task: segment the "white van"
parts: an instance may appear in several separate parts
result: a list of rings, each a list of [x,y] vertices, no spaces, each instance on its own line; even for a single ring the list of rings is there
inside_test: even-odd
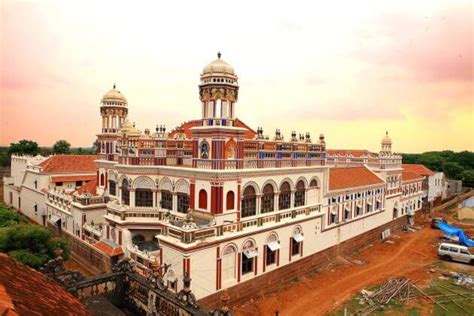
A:
[[[468,263],[474,264],[474,254],[469,251],[469,248],[463,245],[447,243],[441,243],[438,249],[438,256],[446,260],[450,260]]]

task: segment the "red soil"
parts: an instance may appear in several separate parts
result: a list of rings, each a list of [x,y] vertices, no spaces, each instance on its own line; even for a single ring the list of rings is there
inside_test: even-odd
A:
[[[355,258],[366,261],[362,266],[352,263],[339,264],[332,269],[326,269],[304,279],[282,290],[258,299],[254,302],[240,307],[233,307],[234,315],[274,315],[276,309],[280,310],[280,315],[322,315],[339,307],[362,289],[378,284],[393,276],[406,276],[422,287],[430,277],[427,267],[437,260],[436,251],[436,244],[441,233],[427,227],[417,232],[411,233],[400,232],[396,234],[401,238],[390,238],[396,243],[379,243],[367,248]]]

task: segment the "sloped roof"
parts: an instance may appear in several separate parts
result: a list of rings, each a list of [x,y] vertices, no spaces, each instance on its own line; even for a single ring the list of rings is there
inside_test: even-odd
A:
[[[77,189],[77,193],[80,194],[86,193],[86,192],[91,194],[92,195],[96,195],[97,193],[97,180],[95,176],[94,177],[94,178],[83,185]]]
[[[201,126],[201,120],[192,120],[182,123],[182,124],[171,131],[168,136],[172,138],[176,135],[179,129],[183,129],[186,137],[188,139],[192,138],[191,132],[190,128]],[[256,131],[255,131],[243,122],[237,118],[236,120],[235,118],[235,126],[247,129],[248,130],[244,133],[244,137],[247,139],[252,139],[256,136]]]
[[[402,170],[402,181],[408,181],[420,179],[420,181],[423,177],[416,173],[415,172],[409,171],[404,170],[403,172]]]
[[[385,182],[365,166],[359,166],[357,167],[337,167],[329,169],[329,190],[336,190],[353,188],[377,184],[382,184]]]
[[[369,156],[373,156],[376,155],[367,150],[362,150],[342,149],[327,149],[326,152],[329,155],[335,155],[346,156],[351,155],[354,157]]]
[[[421,164],[402,164],[402,168],[407,171],[410,171],[418,174],[422,176],[430,176],[434,175],[434,172],[425,166]]]
[[[43,169],[42,173],[52,174],[71,173],[95,173],[97,168],[94,162],[98,157],[95,155],[54,155],[39,164]]]
[[[13,260],[5,254],[0,253],[0,315],[92,315],[79,300],[59,285],[51,281],[41,273]]]
[[[106,254],[111,257],[118,256],[124,254],[124,252],[121,246],[114,246],[109,244],[104,241],[102,241],[95,243],[94,246]]]

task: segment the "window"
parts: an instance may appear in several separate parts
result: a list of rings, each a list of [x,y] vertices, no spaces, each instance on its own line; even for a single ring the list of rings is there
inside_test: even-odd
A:
[[[312,181],[311,179],[310,186],[311,187],[317,187],[317,182],[314,178]]]
[[[162,194],[161,201],[161,207],[164,209],[172,210],[173,208],[173,200],[171,192],[167,191],[162,191],[161,196]]]
[[[376,210],[379,210],[381,207],[381,202],[380,201],[376,201]]]
[[[284,182],[281,186],[280,188],[279,203],[279,208],[280,210],[289,209],[291,204],[291,191],[290,186],[288,182]]]
[[[465,249],[461,248],[460,251],[460,253],[468,255],[471,254]]]
[[[366,211],[367,209],[367,213],[372,211],[372,205],[368,203],[367,202]]]
[[[34,206],[34,214],[37,215],[38,207],[36,203]]]
[[[75,186],[77,187],[81,187],[82,185],[82,181],[76,181]]]
[[[449,251],[454,253],[458,253],[458,251],[459,249],[454,247],[450,247],[449,250]]]
[[[226,210],[232,210],[236,207],[234,207],[235,195],[233,191],[229,191],[226,196]]]
[[[361,215],[362,211],[362,207],[360,206],[356,206],[356,216],[357,216]]]
[[[447,246],[443,246],[445,245],[441,246],[441,250],[448,251],[449,249],[449,247]]]
[[[63,182],[56,182],[56,186],[63,186]]]
[[[276,263],[276,251],[272,251],[269,246],[266,246],[266,264],[267,266],[272,264]]]
[[[332,210],[330,214],[330,218],[329,222],[330,224],[334,224],[336,221],[336,213],[333,209],[333,212]]]
[[[35,179],[34,184],[35,189],[37,189],[37,179],[36,181]]]
[[[301,180],[297,183],[296,187],[295,198],[295,207],[301,206],[305,204],[305,186],[303,181]]]
[[[207,194],[206,190],[202,189],[199,192],[199,208],[202,209],[207,209]]]
[[[178,212],[185,213],[187,213],[189,209],[189,195],[185,193],[179,193],[177,194],[178,204]]]
[[[100,177],[100,186],[104,186],[105,184],[105,178],[104,174],[101,174]]]
[[[253,257],[251,258],[247,257],[247,256],[244,252],[242,255],[242,275],[249,273],[253,271],[253,265],[254,261]]]
[[[248,186],[244,191],[243,195],[242,204],[242,217],[246,217],[255,215],[256,213],[256,197],[255,190],[252,186]]]
[[[300,254],[300,248],[301,244],[294,239],[296,238],[292,238],[292,250],[291,252],[292,256],[295,256]]]
[[[116,185],[115,181],[109,180],[109,194],[115,196],[116,194]]]
[[[122,182],[122,203],[125,205],[130,205],[130,194],[129,185],[127,179],[124,179]]]
[[[273,186],[270,184],[266,184],[263,190],[261,213],[265,213],[272,212],[274,209],[274,193]]]
[[[135,194],[135,205],[141,207],[152,207],[153,205],[153,194],[151,190],[147,189],[136,189]]]

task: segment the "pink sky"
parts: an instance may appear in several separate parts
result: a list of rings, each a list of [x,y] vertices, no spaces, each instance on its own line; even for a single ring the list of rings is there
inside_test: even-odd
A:
[[[218,49],[222,51],[224,60],[234,66],[239,77],[240,91],[237,116],[254,128],[262,125],[265,134],[272,135],[277,127],[288,137],[292,129],[302,133],[308,131],[315,137],[321,133],[325,134],[329,148],[365,148],[376,151],[386,130],[391,134],[395,151],[408,152],[449,149],[456,150],[474,150],[473,10],[471,1],[412,1],[302,2],[280,2],[235,3],[228,7],[221,1],[202,1],[185,4],[167,2],[73,1],[4,1],[0,2],[0,75],[0,145],[6,145],[24,138],[36,140],[40,145],[52,145],[57,139],[67,139],[75,146],[91,146],[100,127],[99,107],[101,96],[115,84],[129,99],[129,118],[142,130],[162,123],[171,128],[186,120],[199,118],[200,110],[197,85],[202,68],[214,59]]]

